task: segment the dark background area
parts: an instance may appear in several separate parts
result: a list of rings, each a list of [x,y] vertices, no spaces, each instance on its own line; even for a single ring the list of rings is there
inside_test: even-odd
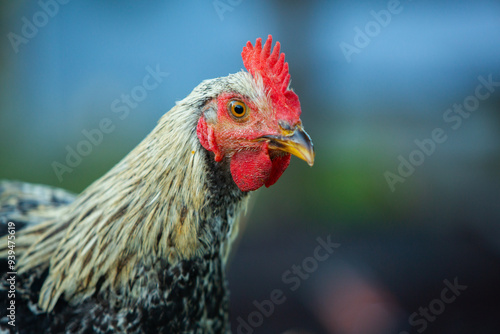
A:
[[[79,192],[112,167],[150,132],[159,118],[203,80],[237,72],[243,67],[240,54],[245,43],[270,34],[281,43],[292,74],[292,86],[301,100],[303,124],[315,143],[316,161],[313,168],[296,158],[277,184],[254,195],[253,209],[245,219],[245,229],[229,266],[233,331],[245,333],[340,333],[344,334],[413,333],[498,333],[500,286],[500,85],[480,88],[479,93],[489,96],[478,100],[476,88],[484,81],[500,82],[500,4],[495,1],[401,1],[391,14],[391,1],[175,1],[93,1],[61,3],[44,22],[43,5],[34,1],[3,2],[0,6],[0,178],[47,184]],[[53,169],[53,162],[64,163],[69,150],[85,139],[82,131],[97,128],[102,118],[110,118],[116,127],[60,181]],[[170,74],[121,120],[112,110],[111,103],[141,84],[149,66]],[[320,238],[340,245],[323,261],[313,258]],[[258,308],[276,290],[282,291],[281,302],[263,311]],[[386,174],[398,175],[398,167],[408,174],[390,187]],[[441,129],[446,139],[429,145],[434,129]],[[473,110],[462,115],[448,110],[465,103]],[[306,266],[311,272],[287,274],[295,265]],[[24,27],[27,21],[39,24],[36,33]],[[402,159],[416,162],[414,167],[400,167]],[[465,286],[454,295],[447,284]],[[12,42],[13,34],[25,39],[20,45]],[[415,141],[428,143],[426,155]],[[346,58],[346,44],[357,50]],[[298,277],[298,287],[283,278]],[[239,317],[249,325],[238,329]],[[420,311],[430,309],[427,318]]]

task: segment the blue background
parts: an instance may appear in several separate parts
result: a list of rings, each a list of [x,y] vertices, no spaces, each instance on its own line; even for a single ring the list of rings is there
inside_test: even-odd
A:
[[[439,299],[447,278],[451,283],[455,277],[468,288],[425,326],[425,333],[496,333],[499,309],[500,211],[500,86],[454,130],[443,118],[446,111],[475,93],[480,76],[500,82],[500,3],[493,1],[401,1],[386,26],[372,31],[368,43],[347,59],[341,48],[342,42],[355,46],[356,29],[363,31],[374,19],[373,13],[388,9],[388,1],[110,1],[89,1],[63,3],[32,38],[14,48],[8,34],[22,34],[24,16],[30,22],[43,10],[39,1],[1,2],[0,38],[0,178],[48,184],[79,192],[108,170],[147,135],[159,118],[201,81],[239,71],[243,67],[240,52],[245,43],[270,34],[281,43],[290,67],[293,87],[301,99],[303,124],[315,143],[317,161],[312,169],[296,158],[276,186],[258,192],[252,213],[246,218],[245,231],[232,260],[229,275],[232,298],[232,328],[237,333],[237,316],[247,321],[257,309],[253,302],[269,299],[272,289],[283,290],[287,302],[276,306],[271,315],[253,319],[256,333],[275,333],[297,328],[313,333],[386,333],[415,332],[424,326],[409,323],[411,314]],[[64,163],[68,145],[74,149],[85,138],[81,131],[97,128],[103,118],[111,118],[115,127],[71,173],[65,173],[61,183],[52,167],[54,161]],[[414,141],[429,138],[435,128],[442,128],[447,137],[410,175],[391,189],[383,173],[398,173],[399,155],[408,160],[418,147]],[[169,73],[168,77],[122,120],[111,109],[111,103],[142,83],[148,65]],[[300,281],[300,287],[293,292],[281,277],[285,272],[314,254],[319,238],[329,237],[341,246]]]

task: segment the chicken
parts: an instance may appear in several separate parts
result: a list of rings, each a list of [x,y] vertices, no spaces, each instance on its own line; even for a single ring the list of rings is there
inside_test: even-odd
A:
[[[230,333],[228,317],[228,293],[225,271],[230,245],[237,234],[239,214],[245,210],[250,192],[275,183],[288,166],[292,154],[304,160],[312,166],[314,159],[313,145],[300,120],[301,109],[298,97],[289,87],[290,75],[278,42],[271,53],[272,39],[270,35],[265,44],[258,38],[254,47],[249,41],[242,51],[243,63],[248,72],[243,71],[224,77],[204,81],[160,119],[153,131],[117,165],[77,196],[62,190],[45,186],[5,181],[0,184],[0,221],[5,235],[0,241],[0,257],[13,266],[3,274],[1,292],[0,328],[11,332],[34,333]],[[15,281],[15,298],[7,298],[13,277]],[[11,257],[9,239],[15,238],[15,255]],[[9,308],[13,299],[15,303],[15,320]]]

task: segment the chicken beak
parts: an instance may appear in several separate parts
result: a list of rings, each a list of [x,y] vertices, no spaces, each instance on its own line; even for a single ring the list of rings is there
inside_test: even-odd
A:
[[[269,142],[269,149],[279,150],[285,152],[292,154],[305,161],[312,167],[314,163],[315,154],[313,144],[310,137],[304,130],[301,126],[297,126],[293,132],[287,134],[282,136],[270,135],[264,136],[259,138],[260,140],[267,139]]]

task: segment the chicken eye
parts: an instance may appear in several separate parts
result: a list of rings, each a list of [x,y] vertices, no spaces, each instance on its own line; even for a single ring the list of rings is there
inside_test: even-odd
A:
[[[229,107],[230,110],[232,115],[237,118],[241,118],[246,115],[246,111],[247,109],[246,105],[242,102],[240,101],[234,100],[230,102]]]

